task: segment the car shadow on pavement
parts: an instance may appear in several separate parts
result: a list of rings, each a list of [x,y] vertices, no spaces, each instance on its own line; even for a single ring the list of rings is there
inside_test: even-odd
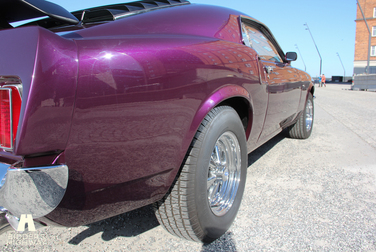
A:
[[[73,237],[68,243],[73,245],[77,245],[86,239],[98,233],[102,233],[102,239],[105,241],[109,241],[115,238],[120,237],[131,237],[136,236],[154,228],[159,226],[158,220],[156,218],[152,207],[153,206],[149,205],[111,218],[88,225],[88,229],[85,230]]]
[[[250,166],[258,160],[264,155],[268,152],[281,141],[286,138],[288,137],[288,132],[286,129],[271,139],[267,142],[262,145],[252,152],[248,154],[248,167]]]
[[[236,246],[235,242],[233,238],[233,233],[230,231],[228,231],[218,239],[212,242],[213,243],[203,244],[201,251],[202,252],[211,252],[211,251],[215,252],[220,251],[224,251],[229,252],[238,251],[236,247]]]

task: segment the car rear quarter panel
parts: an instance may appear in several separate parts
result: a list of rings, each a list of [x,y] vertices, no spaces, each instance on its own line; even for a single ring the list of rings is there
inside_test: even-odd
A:
[[[1,31],[0,47],[2,57],[0,57],[0,75],[12,75],[17,76],[21,79],[23,88],[22,103],[20,120],[15,145],[14,154],[22,156],[37,155],[42,155],[46,153],[58,153],[64,150],[68,139],[73,108],[76,87],[77,69],[77,54],[75,42],[62,38],[44,29],[35,27],[27,27],[17,29]]]
[[[201,12],[197,19],[204,18],[208,20],[209,7],[199,8],[187,6],[188,12],[172,11],[168,9],[148,13],[148,17],[141,15],[70,34],[68,37],[77,37],[79,73],[76,102],[72,123],[72,129],[65,153],[65,159],[70,171],[70,179],[66,196],[60,206],[49,217],[64,225],[79,225],[101,219],[137,208],[158,200],[167,192],[179,169],[197,128],[210,109],[230,98],[244,99],[249,106],[249,129],[254,121],[255,129],[261,130],[265,115],[267,99],[266,86],[260,84],[257,63],[257,56],[254,51],[240,43],[238,13],[230,13],[221,9],[219,15],[212,15],[216,22],[197,21],[192,19],[192,12],[197,11]],[[67,208],[70,214],[60,218]],[[97,37],[103,32],[106,37]],[[188,26],[187,22],[195,23]]]

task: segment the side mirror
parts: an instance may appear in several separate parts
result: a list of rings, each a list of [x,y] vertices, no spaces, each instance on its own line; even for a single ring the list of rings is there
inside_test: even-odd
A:
[[[297,53],[295,52],[287,52],[285,57],[286,61],[292,62],[290,61],[296,61],[297,59]]]

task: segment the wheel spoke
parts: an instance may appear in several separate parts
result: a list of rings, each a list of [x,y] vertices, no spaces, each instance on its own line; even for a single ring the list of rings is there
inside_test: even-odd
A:
[[[212,204],[218,201],[218,191],[220,187],[220,183],[214,183],[212,188],[211,189],[211,193],[210,197],[209,197]]]
[[[221,163],[220,151],[218,146],[216,143],[214,151],[216,159],[216,163],[217,165]]]
[[[207,188],[208,190],[212,187],[216,180],[216,177],[214,176],[210,177],[209,177],[207,181]]]
[[[222,145],[221,148],[221,153],[220,157],[221,155],[220,164],[221,166],[225,166],[227,164],[226,151],[224,147]]]
[[[217,166],[214,160],[213,161],[212,157],[209,163],[209,171],[214,172],[217,168]]]

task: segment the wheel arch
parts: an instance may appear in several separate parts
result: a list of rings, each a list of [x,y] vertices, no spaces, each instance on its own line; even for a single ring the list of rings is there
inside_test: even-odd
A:
[[[250,94],[245,88],[237,85],[226,85],[214,91],[202,101],[200,106],[196,111],[189,128],[184,137],[182,143],[179,156],[179,167],[175,167],[168,182],[172,186],[176,177],[178,177],[182,167],[181,165],[185,162],[187,153],[196,133],[207,114],[216,107],[226,105],[234,109],[239,116],[245,131],[246,141],[248,140],[252,128],[253,120],[253,106]]]
[[[249,136],[251,131],[253,119],[253,113],[252,106],[249,100],[239,96],[237,97],[232,97],[223,101],[216,106],[216,107],[223,106],[227,106],[225,105],[232,107],[237,113],[243,125],[245,132],[247,140]]]
[[[314,95],[315,89],[316,88],[312,85],[309,90],[309,91],[312,95],[313,97]]]
[[[244,88],[240,86],[236,85],[228,85],[219,89],[214,92],[203,101],[196,113],[191,124],[189,132],[186,136],[185,142],[184,150],[187,150],[191,142],[194,135],[207,114],[214,108],[222,105],[226,105],[232,107],[237,113],[239,117],[243,124],[245,131],[247,140],[251,131],[253,119],[253,109],[251,97],[248,91]]]

